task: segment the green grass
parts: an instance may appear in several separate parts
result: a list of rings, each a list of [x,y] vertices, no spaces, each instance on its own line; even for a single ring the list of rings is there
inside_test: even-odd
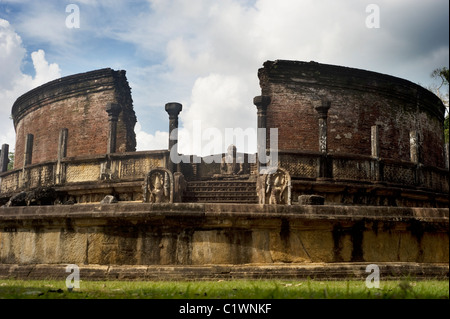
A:
[[[380,281],[380,288],[367,288],[364,281],[324,281],[308,280],[296,281],[274,280],[250,280],[186,282],[180,281],[80,281],[80,288],[76,288],[70,293],[65,285],[65,281],[33,280],[0,280],[0,299],[140,299],[449,299],[449,281],[430,280],[424,281],[415,281],[408,279],[397,281]]]

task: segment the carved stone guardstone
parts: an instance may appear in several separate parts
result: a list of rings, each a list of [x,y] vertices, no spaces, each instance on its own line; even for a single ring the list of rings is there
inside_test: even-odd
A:
[[[286,170],[282,168],[278,168],[275,172],[268,174],[263,174],[258,176],[257,183],[257,192],[259,200],[259,204],[280,204],[291,205],[291,181],[290,174]]]
[[[169,170],[165,168],[160,167],[150,170],[146,177],[144,183],[143,201],[150,203],[173,203],[173,184],[173,175]]]

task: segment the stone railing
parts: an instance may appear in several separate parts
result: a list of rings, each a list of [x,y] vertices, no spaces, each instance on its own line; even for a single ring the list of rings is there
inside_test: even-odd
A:
[[[11,194],[26,189],[31,189],[40,186],[57,186],[72,185],[82,183],[95,183],[103,181],[108,182],[121,182],[143,180],[145,176],[152,168],[161,167],[166,167],[169,160],[169,152],[164,150],[162,151],[148,151],[118,154],[113,154],[97,156],[91,156],[75,158],[65,158],[60,161],[40,163],[26,166],[22,169],[18,169],[6,172],[0,174],[0,194]]]
[[[344,182],[353,182],[382,183],[388,185],[401,187],[423,189],[443,193],[449,193],[449,170],[427,166],[410,162],[376,158],[370,156],[366,156],[349,154],[325,154],[317,152],[279,152],[279,166],[285,168],[291,175],[293,179],[327,179]]]
[[[283,151],[278,153],[278,164],[289,173],[293,181],[327,181],[351,184],[375,185],[432,192],[444,194],[449,192],[449,179],[448,170],[425,166],[411,162],[397,161],[366,156],[347,154],[327,154],[316,152],[303,152]],[[27,190],[42,186],[51,186],[63,189],[69,187],[74,190],[80,185],[89,185],[93,187],[104,185],[115,185],[130,182],[134,183],[120,187],[138,187],[137,182],[142,183],[146,175],[151,169],[159,167],[168,168],[170,159],[168,150],[150,151],[73,158],[64,158],[60,161],[42,163],[25,166],[24,168],[6,172],[0,174],[0,195],[4,198],[23,190]],[[215,174],[219,172],[219,163],[209,164],[202,159],[199,163],[184,163],[179,167],[187,180],[208,180]],[[248,163],[249,155],[245,153],[245,176],[257,175],[257,163]]]

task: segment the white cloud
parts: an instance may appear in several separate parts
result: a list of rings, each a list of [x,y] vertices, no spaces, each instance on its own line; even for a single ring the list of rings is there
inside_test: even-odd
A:
[[[32,53],[31,55],[36,74],[33,80],[33,85],[35,86],[43,84],[57,78],[61,77],[61,71],[58,65],[54,63],[50,64],[46,61],[45,57],[45,53],[43,50],[39,50]]]
[[[168,140],[169,134],[166,132],[156,131],[155,134],[150,134],[142,131],[141,123],[137,122],[135,128],[136,137],[137,143],[137,151],[152,150],[168,150]]]
[[[179,30],[168,36],[166,64],[170,66],[172,78],[193,76],[191,96],[180,117],[184,129],[192,134],[195,127],[194,120],[200,121],[202,129],[214,127],[222,131],[227,127],[256,127],[256,109],[252,104],[252,97],[260,94],[257,71],[265,60],[286,59],[310,61],[360,68],[402,77],[416,82],[418,78],[429,79],[429,73],[436,67],[448,64],[448,46],[424,49],[424,54],[410,54],[411,44],[424,39],[410,39],[406,44],[403,37],[408,25],[417,21],[408,20],[410,14],[403,18],[404,8],[387,1],[380,1],[382,28],[370,29],[366,27],[366,4],[356,1],[283,1],[257,0],[253,6],[246,6],[236,1],[226,0],[216,3],[207,10],[196,9],[184,15],[182,10],[176,12],[176,20]],[[428,38],[436,34],[426,34],[429,23],[421,21],[422,31]],[[177,1],[165,2],[164,10],[170,10]],[[168,17],[163,25],[170,25],[175,20]],[[187,148],[180,137],[180,149]]]
[[[57,64],[49,64],[45,58],[45,53],[42,49],[31,53],[33,63],[35,71],[35,77],[22,73],[21,67],[27,51],[24,48],[20,37],[6,20],[0,19],[0,64],[2,68],[2,77],[0,77],[0,144],[10,144],[10,151],[13,151],[15,143],[15,133],[12,121],[10,117],[12,105],[19,96],[35,87],[54,79],[61,77],[61,70]]]
[[[253,0],[249,1],[225,0],[212,2],[207,0],[150,0],[146,2],[129,2],[113,1],[107,5],[94,1],[80,0],[81,29],[75,32],[64,27],[65,11],[54,3],[44,2],[44,7],[36,2],[23,14],[17,26],[34,43],[49,43],[54,51],[67,52],[66,64],[76,55],[81,68],[87,66],[92,55],[90,44],[96,40],[111,39],[134,47],[136,56],[124,56],[120,63],[126,70],[132,86],[137,116],[142,125],[137,128],[138,149],[166,149],[168,133],[150,126],[152,122],[168,121],[167,115],[159,108],[156,117],[152,106],[163,107],[166,102],[175,101],[184,104],[180,117],[180,132],[194,132],[194,120],[201,121],[203,129],[214,127],[222,131],[227,127],[256,128],[256,108],[252,102],[253,97],[260,94],[257,70],[266,60],[287,59],[319,62],[360,68],[402,77],[426,85],[432,69],[448,65],[448,31],[445,40],[438,31],[448,29],[448,15],[443,20],[439,12],[448,12],[448,3],[437,0],[422,2],[380,0],[381,29],[368,29],[365,24],[367,3],[356,0],[337,1],[333,0],[316,1],[310,0]],[[42,74],[53,74],[56,70],[42,62],[46,59],[36,54],[35,66],[43,66]],[[14,73],[21,61],[8,57],[10,73]],[[23,46],[15,44],[16,58],[25,55]],[[11,33],[9,42],[13,44],[19,40]],[[183,142],[180,136],[180,150],[188,148]],[[136,60],[147,61],[137,65]]]
[[[17,78],[17,70],[20,70],[21,65],[23,57],[25,54],[25,50],[22,46],[21,38],[14,32],[8,21],[0,19],[0,63],[2,71],[2,75],[0,78],[0,87],[4,89],[11,89],[13,85],[13,81]]]
[[[256,129],[256,107],[252,105],[252,100],[251,93],[257,91],[257,88],[253,86],[243,78],[231,75],[215,74],[211,74],[197,79],[192,90],[191,102],[188,108],[180,113],[180,118],[183,123],[183,131],[179,134],[187,134],[191,139],[180,137],[180,143],[179,150],[183,153],[195,153],[198,155],[207,155],[208,144],[213,143],[215,152],[224,152],[227,148],[227,144],[226,129],[234,129],[239,128],[244,131],[248,129]],[[197,141],[200,135],[193,133],[200,128],[201,125],[202,135],[214,132],[214,136],[202,136],[202,142]],[[256,151],[251,147],[243,150],[240,144],[238,151]],[[249,143],[256,146],[256,138]],[[197,138],[194,142],[193,138]]]

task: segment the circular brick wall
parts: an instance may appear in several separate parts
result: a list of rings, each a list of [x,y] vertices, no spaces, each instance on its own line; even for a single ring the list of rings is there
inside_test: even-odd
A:
[[[371,155],[371,126],[378,126],[380,157],[406,161],[410,161],[410,131],[416,131],[419,138],[420,162],[428,166],[444,167],[444,148],[443,125],[445,107],[437,96],[420,86],[406,80],[383,74],[352,68],[308,62],[278,60],[265,62],[258,74],[263,95],[271,96],[271,102],[267,108],[267,128],[278,128],[278,145],[280,150],[294,150],[319,151],[318,112],[313,108],[320,105],[323,98],[331,101],[331,107],[328,112],[328,153],[345,153]]]
[[[15,159],[15,169],[23,166],[26,138],[29,133],[33,135],[32,164],[56,160],[59,135],[62,128],[68,128],[67,151],[67,157],[104,154],[107,152],[107,148],[109,129],[108,114],[106,110],[107,103],[116,103],[122,106],[117,125],[117,152],[135,151],[136,143],[134,129],[136,118],[132,104],[131,91],[125,76],[125,71],[116,71],[108,68],[69,76],[47,83],[28,92],[17,99],[12,108],[12,115],[16,132]]]

